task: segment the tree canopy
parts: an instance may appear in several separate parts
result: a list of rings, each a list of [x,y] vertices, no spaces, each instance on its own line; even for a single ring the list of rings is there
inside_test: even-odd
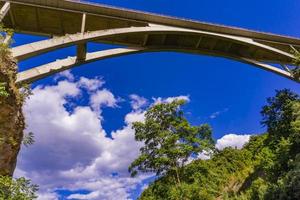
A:
[[[24,178],[20,178],[16,179],[6,176],[0,176],[0,200],[32,200],[37,198],[36,194],[35,194],[38,190],[38,186],[31,183],[31,181]]]
[[[192,126],[184,116],[181,107],[186,101],[180,100],[176,100],[170,103],[160,103],[155,105],[148,110],[145,115],[145,122],[137,122],[133,124],[133,128],[135,131],[135,139],[144,143],[140,150],[140,156],[130,165],[129,170],[134,177],[139,171],[144,172],[154,172],[158,175],[163,175],[167,172],[174,172],[178,185],[180,182],[179,171],[187,162],[192,156],[196,156],[204,150],[208,151],[213,148],[214,142],[211,137],[212,131],[210,127],[207,124],[198,126]]]

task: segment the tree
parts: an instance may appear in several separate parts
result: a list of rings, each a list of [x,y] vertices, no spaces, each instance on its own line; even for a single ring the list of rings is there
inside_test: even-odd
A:
[[[183,115],[183,111],[179,108],[186,102],[182,100],[176,100],[170,103],[162,103],[155,105],[148,110],[145,115],[145,122],[137,122],[133,124],[133,128],[135,131],[135,139],[144,143],[144,145],[140,150],[140,156],[129,166],[129,171],[133,177],[139,172],[154,172],[158,175],[162,175],[168,173],[172,174],[177,184],[181,185],[180,176],[180,171],[187,162],[191,156],[196,156],[201,152],[205,150],[208,151],[213,148],[214,142],[211,137],[212,131],[208,125],[192,126]]]
[[[275,97],[268,99],[268,104],[263,108],[262,113],[264,118],[263,123],[267,126],[270,138],[268,144],[273,151],[275,155],[271,166],[267,172],[268,178],[271,183],[266,195],[266,199],[274,200],[293,199],[299,199],[300,195],[299,181],[300,177],[299,163],[300,153],[300,99],[298,95],[286,89],[278,91]]]
[[[31,184],[31,181],[24,178],[14,179],[10,177],[6,176],[0,176],[0,199],[3,200],[32,200],[37,198],[36,194],[35,194],[38,190],[38,186],[36,185]]]
[[[262,110],[263,118],[262,122],[268,129],[269,133],[261,134],[255,136],[251,136],[250,141],[241,149],[235,149],[228,147],[222,150],[215,152],[209,160],[196,160],[189,164],[185,165],[181,171],[181,177],[182,183],[179,188],[175,183],[171,173],[159,178],[144,191],[140,198],[142,200],[154,199],[161,200],[167,199],[171,200],[186,199],[194,200],[211,199],[238,200],[242,199],[247,200],[265,199],[270,200],[287,200],[300,199],[300,100],[298,95],[288,90],[281,90],[276,93],[275,97],[269,98],[268,103]]]
[[[294,93],[287,89],[276,91],[276,96],[267,99],[268,105],[264,106],[261,112],[263,117],[262,124],[267,127],[270,136],[280,139],[282,137],[286,138],[290,136],[294,132],[292,124],[296,120],[297,116],[295,114],[295,103],[300,102],[300,99],[298,95]]]

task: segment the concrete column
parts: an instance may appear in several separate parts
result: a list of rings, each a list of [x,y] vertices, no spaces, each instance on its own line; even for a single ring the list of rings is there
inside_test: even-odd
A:
[[[82,22],[81,29],[81,33],[84,33],[85,32],[86,22],[86,13],[84,13],[82,17]]]
[[[86,57],[87,49],[87,44],[85,43],[81,43],[83,44],[78,44],[77,47],[77,60],[78,62],[82,62],[85,61]]]

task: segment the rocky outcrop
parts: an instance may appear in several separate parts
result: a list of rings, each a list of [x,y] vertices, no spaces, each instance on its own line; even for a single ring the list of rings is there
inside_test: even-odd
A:
[[[18,154],[22,143],[23,137],[23,131],[25,127],[24,118],[22,111],[22,106],[24,98],[18,89],[15,83],[16,79],[17,69],[17,64],[10,54],[8,48],[2,47],[0,51],[0,83],[5,87],[2,87],[2,93],[0,96],[0,175],[5,175],[12,176],[15,168]]]

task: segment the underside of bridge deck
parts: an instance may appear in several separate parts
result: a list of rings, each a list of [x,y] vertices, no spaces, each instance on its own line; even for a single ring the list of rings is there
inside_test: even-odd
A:
[[[91,61],[86,51],[86,42],[95,42],[121,45],[131,53],[133,48],[140,49],[134,53],[144,51],[175,51],[225,57],[248,63],[270,71],[297,81],[291,72],[291,70],[297,67],[293,66],[294,57],[291,51],[300,50],[300,40],[295,38],[259,32],[249,30],[182,19],[142,12],[111,7],[101,5],[69,0],[54,0],[50,1],[38,0],[0,0],[1,16],[2,21],[5,26],[13,29],[17,32],[48,36],[47,40],[12,48],[13,56],[20,61],[56,49],[74,45],[78,45],[77,57],[72,66]],[[38,72],[37,68],[25,73],[20,73],[20,80],[29,82],[35,80],[39,77],[43,77],[50,73],[40,74],[36,74],[29,77],[23,75],[33,71]],[[108,57],[118,56],[126,54],[122,49],[120,55],[115,52]],[[280,64],[283,68],[276,68],[271,64]],[[57,71],[72,67],[62,66]],[[56,72],[53,67],[51,74]],[[98,55],[103,54],[99,52],[93,55]],[[50,65],[58,64],[54,62]],[[104,58],[100,55],[99,59]]]

